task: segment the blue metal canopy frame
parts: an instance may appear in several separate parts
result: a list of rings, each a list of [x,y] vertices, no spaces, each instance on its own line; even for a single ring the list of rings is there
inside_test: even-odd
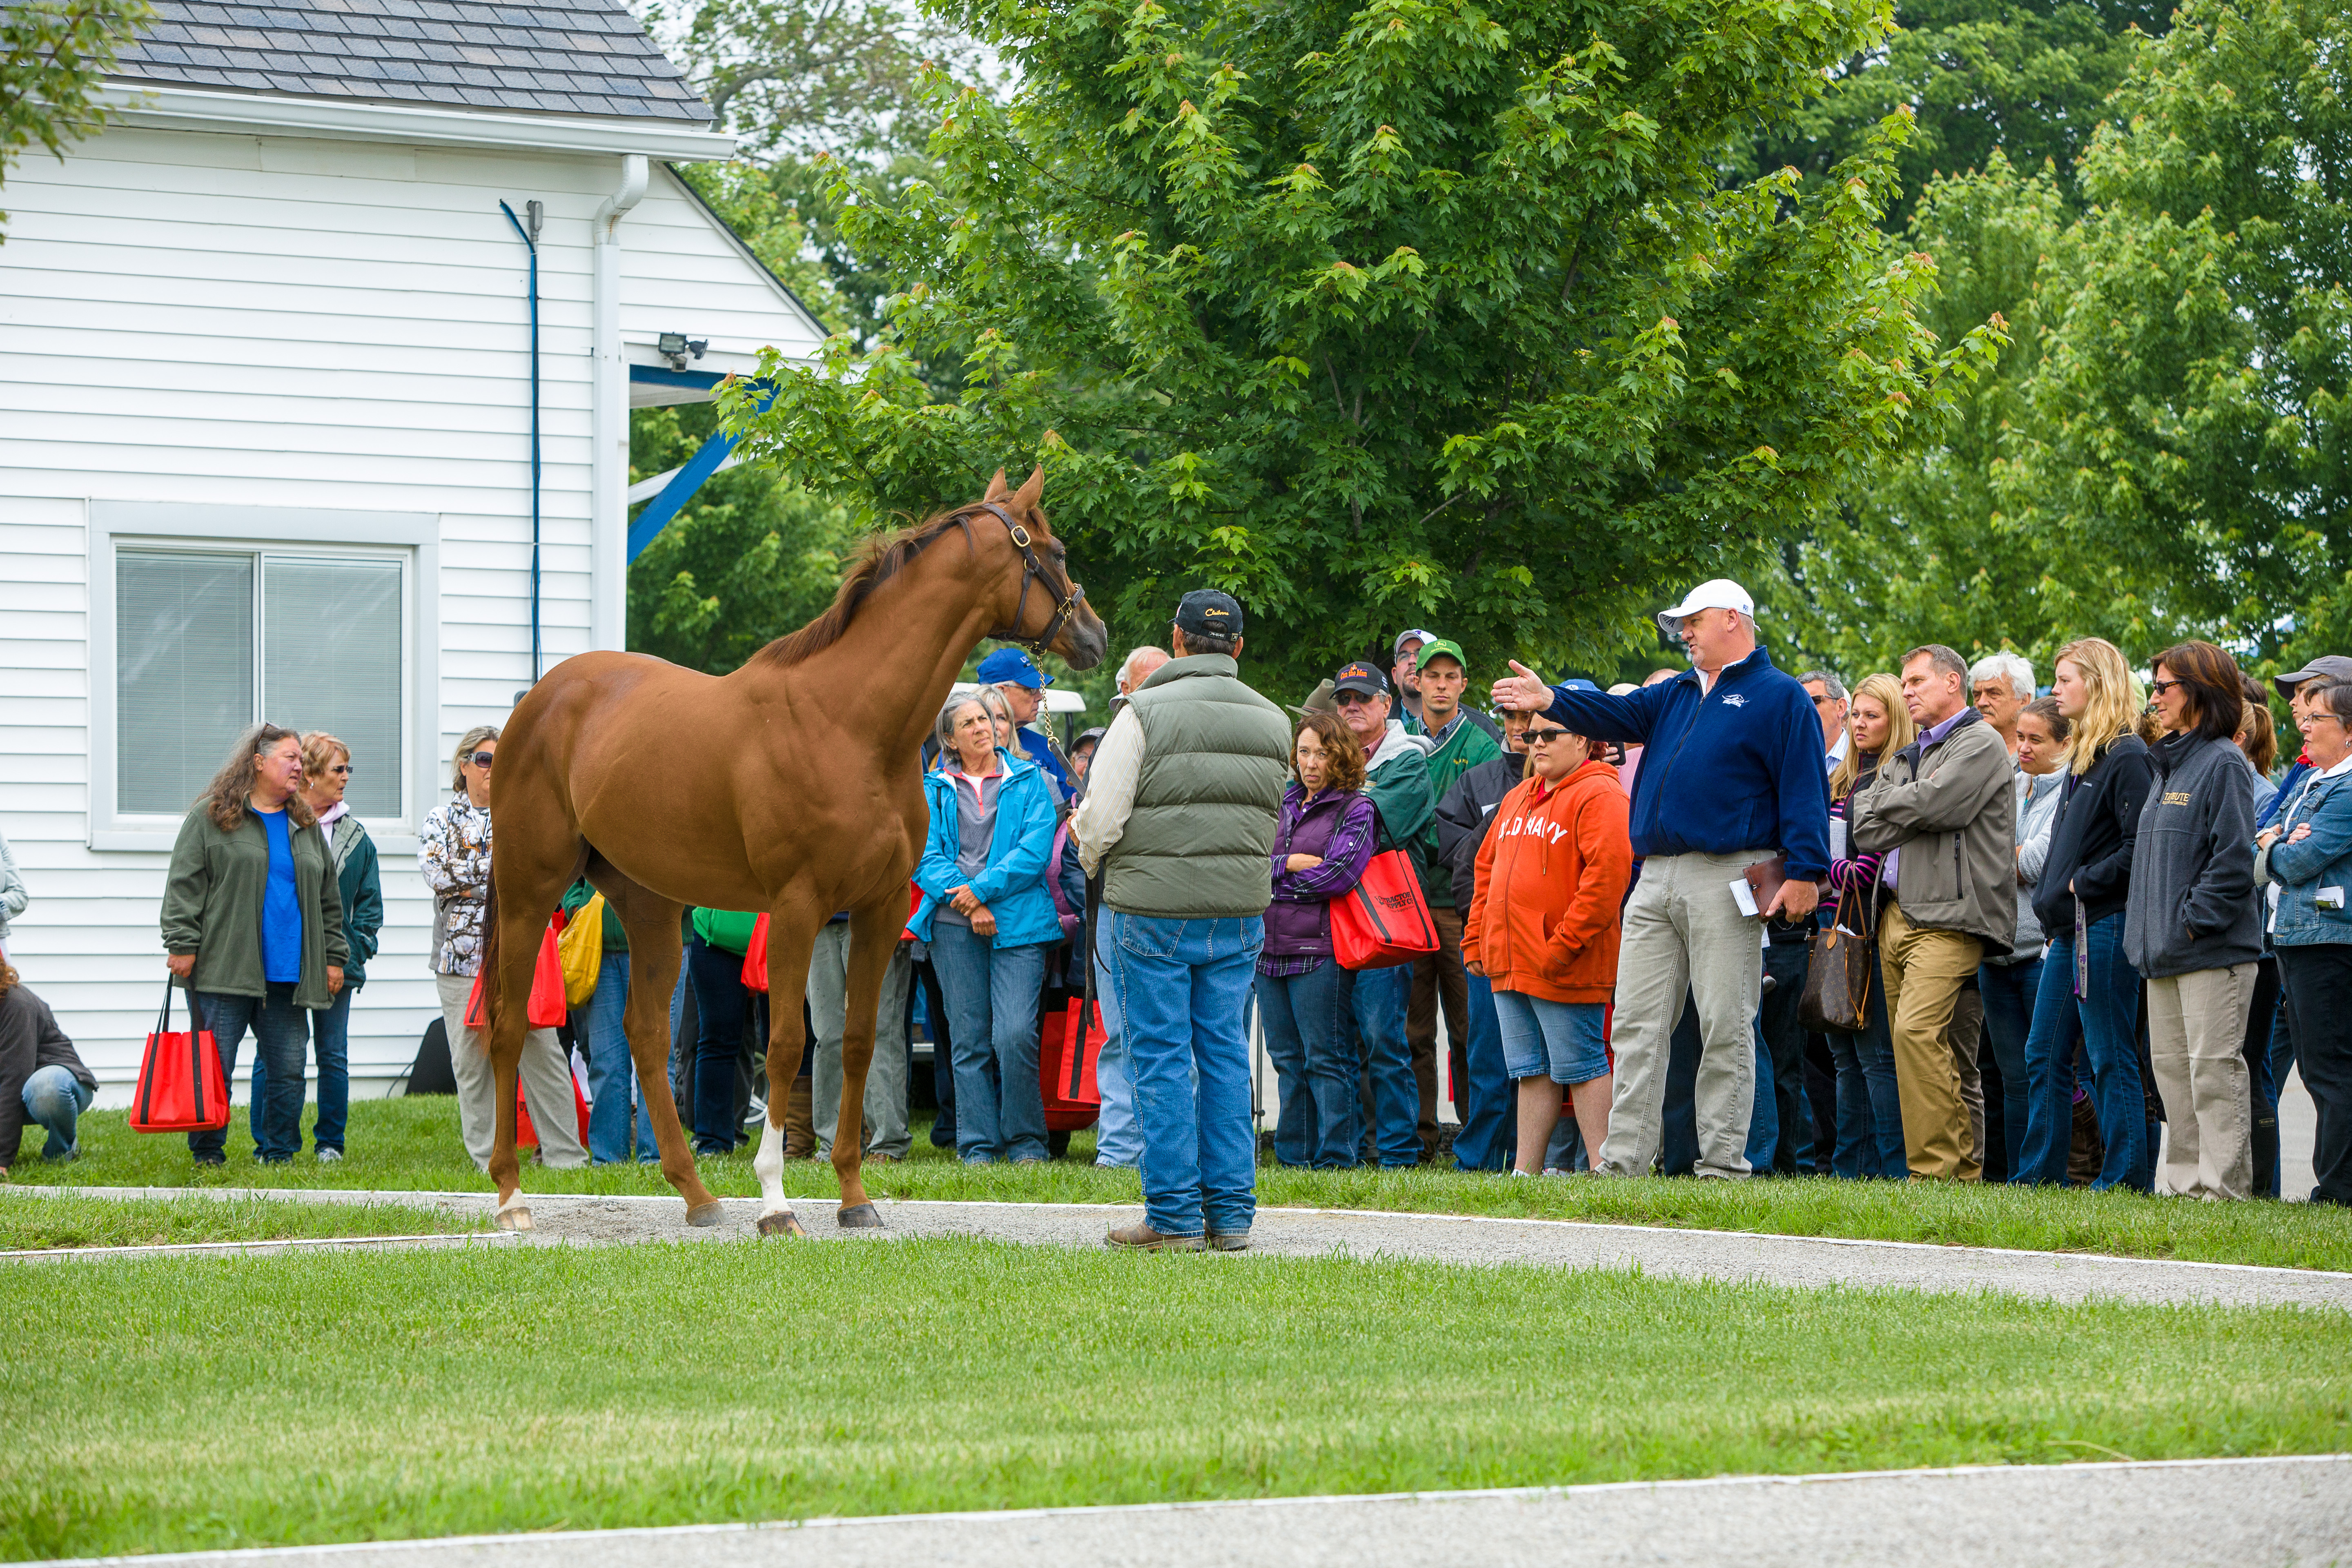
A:
[[[722,429],[713,434],[627,527],[626,559],[633,563],[691,497],[719,468],[737,445],[738,437]],[[719,373],[673,370],[659,366],[631,365],[631,382],[709,392],[727,377]],[[756,406],[762,411],[772,403],[778,388],[762,383],[757,386]]]

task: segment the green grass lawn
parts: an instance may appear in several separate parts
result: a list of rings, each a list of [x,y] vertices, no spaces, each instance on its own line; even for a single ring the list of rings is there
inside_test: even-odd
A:
[[[2089,1305],[1681,1282],[1627,1274],[1219,1255],[1142,1257],[935,1239],[883,1246],[781,1247],[755,1243],[122,1262],[0,1273],[0,1312],[29,1346],[0,1367],[13,1433],[0,1458],[0,1559],[733,1520],[1990,1463],[2313,1452],[2352,1447],[2352,1319],[2331,1312]]]
[[[388,1203],[311,1205],[261,1198],[236,1198],[200,1202],[59,1197],[0,1190],[0,1251],[301,1238],[404,1236],[484,1229],[488,1222]]]
[[[1519,1180],[1427,1166],[1406,1171],[1307,1172],[1268,1167],[1259,1173],[1259,1202],[1277,1205],[1475,1214],[2068,1251],[2352,1270],[2352,1210],[2284,1203],[2206,1204],[2117,1193],[1781,1178],[1731,1184],[1679,1179],[1600,1182],[1585,1178]],[[283,1167],[252,1163],[244,1109],[233,1119],[226,1169],[198,1173],[181,1139],[130,1134],[120,1113],[94,1113],[84,1120],[83,1159],[64,1166],[30,1162],[11,1172],[12,1181],[120,1185],[201,1185],[491,1191],[460,1147],[453,1098],[401,1099],[353,1103],[345,1161],[322,1166],[306,1155]],[[877,1197],[1049,1202],[1140,1203],[1136,1173],[1092,1167],[1090,1133],[1077,1134],[1069,1159],[1042,1167],[968,1167],[929,1146],[919,1124],[912,1159],[867,1170],[868,1191]],[[669,1193],[656,1169],[629,1165],[563,1172],[526,1167],[528,1191],[601,1194]],[[701,1163],[705,1180],[719,1196],[757,1195],[751,1148]],[[787,1165],[786,1189],[794,1195],[833,1196],[837,1192],[830,1165],[803,1161]]]

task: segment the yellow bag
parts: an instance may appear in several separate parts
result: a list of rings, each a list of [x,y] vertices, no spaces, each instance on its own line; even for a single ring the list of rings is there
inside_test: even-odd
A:
[[[600,977],[602,954],[602,931],[605,904],[604,895],[596,893],[572,915],[557,940],[567,1005],[573,1008],[582,1007],[593,997]]]

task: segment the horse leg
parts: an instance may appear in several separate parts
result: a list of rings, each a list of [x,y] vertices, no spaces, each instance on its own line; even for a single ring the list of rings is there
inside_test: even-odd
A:
[[[620,917],[629,942],[630,988],[624,1016],[624,1030],[660,1155],[662,1173],[687,1204],[687,1223],[701,1228],[719,1224],[723,1207],[701,1181],[668,1087],[671,1049],[668,1007],[681,963],[680,922],[684,906],[659,897],[600,859],[591,865],[589,879]]]
[[[878,1026],[877,1013],[881,991],[905,918],[904,895],[894,894],[887,901],[852,911],[842,1050],[842,1086],[832,1158],[841,1191],[837,1222],[843,1228],[883,1228],[883,1220],[866,1194],[862,1181],[864,1094]]]
[[[530,1212],[520,1191],[517,1144],[517,1103],[520,1061],[529,1032],[528,1005],[541,942],[554,901],[530,897],[508,897],[517,878],[509,878],[491,913],[497,923],[496,947],[483,957],[496,993],[489,1007],[488,1051],[493,1069],[495,1104],[494,1147],[487,1170],[498,1187],[497,1226],[503,1230],[531,1229]]]
[[[769,1086],[767,1116],[753,1168],[761,1183],[762,1205],[757,1226],[761,1236],[807,1234],[782,1191],[785,1137],[783,1123],[805,1042],[801,1009],[788,1005],[790,998],[804,995],[817,927],[829,916],[829,911],[812,914],[790,901],[770,910],[769,957],[770,1037],[767,1063]]]

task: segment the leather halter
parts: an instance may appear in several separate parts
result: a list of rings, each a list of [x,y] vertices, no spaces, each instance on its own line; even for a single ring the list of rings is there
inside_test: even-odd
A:
[[[991,639],[1021,643],[1038,654],[1045,653],[1075,615],[1084,595],[1083,588],[1071,583],[1068,592],[1055,609],[1042,632],[1033,637],[1019,631],[1032,580],[1052,591],[1050,580],[1037,553],[1030,532],[994,502],[982,501],[977,506],[995,516],[1007,529],[1012,542],[1021,552],[1025,570],[1011,630],[996,629],[987,634]],[[1063,581],[1070,583],[1066,571]]]

